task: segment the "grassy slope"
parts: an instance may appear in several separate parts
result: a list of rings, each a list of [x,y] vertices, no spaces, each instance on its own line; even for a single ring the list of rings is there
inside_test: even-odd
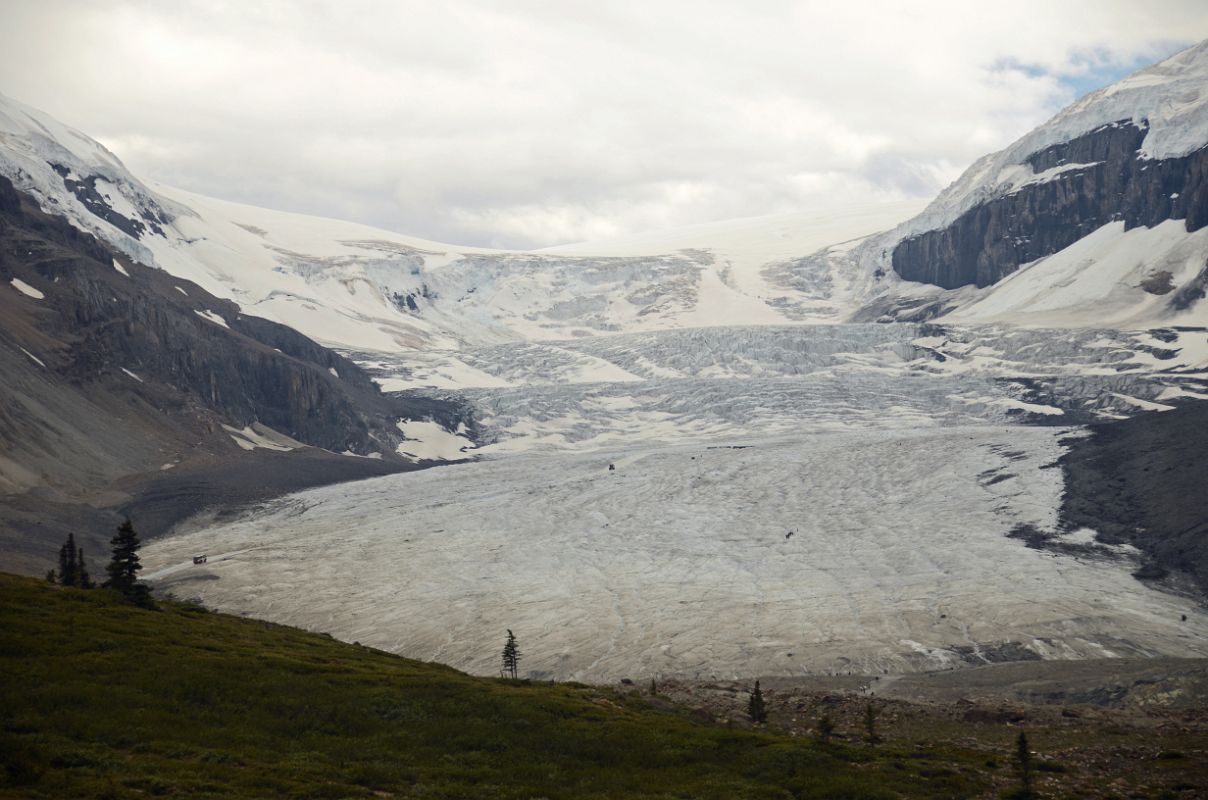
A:
[[[701,723],[666,704],[659,710],[637,695],[577,685],[530,684],[472,677],[442,666],[417,662],[293,629],[169,604],[153,613],[124,605],[105,591],[62,590],[35,580],[0,574],[0,782],[2,797],[360,797],[364,796],[533,798],[710,797],[968,797],[986,788],[980,760],[972,753],[912,753],[834,745]]]

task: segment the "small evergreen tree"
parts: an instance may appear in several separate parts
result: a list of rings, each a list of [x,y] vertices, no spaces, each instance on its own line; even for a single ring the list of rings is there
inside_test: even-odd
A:
[[[875,745],[880,743],[881,739],[876,730],[876,720],[880,713],[880,709],[875,706],[874,702],[870,700],[865,708],[864,721],[867,742],[871,745]]]
[[[653,698],[657,693],[657,687],[656,682],[654,678],[652,678],[650,684],[650,694]]]
[[[118,528],[115,536],[111,539],[112,557],[106,569],[109,578],[104,585],[117,591],[137,605],[145,607],[153,607],[147,585],[139,582],[137,574],[142,568],[138,555],[141,544],[128,517]]]
[[[88,571],[82,547],[78,549],[77,568],[77,584],[80,588],[89,589],[94,588],[94,584]]]
[[[747,712],[752,722],[759,724],[766,722],[767,718],[766,706],[758,679],[749,698]]]
[[[57,576],[56,571],[52,568],[47,572],[46,577],[46,582],[53,584],[57,583]]]
[[[1016,765],[1020,775],[1021,785],[1021,791],[1015,796],[1023,798],[1033,798],[1032,761],[1029,743],[1025,732],[1021,730],[1016,741]]]
[[[818,739],[824,744],[829,743],[835,729],[835,723],[827,713],[820,719],[818,725]]]
[[[516,639],[511,629],[508,629],[506,642],[502,654],[502,674],[506,677],[510,677],[514,679],[518,678],[518,666],[521,655],[517,645]]]
[[[58,575],[60,584],[64,586],[78,586],[77,563],[77,557],[78,551],[75,544],[73,534],[69,533],[67,540],[61,547],[59,553],[59,568]]]

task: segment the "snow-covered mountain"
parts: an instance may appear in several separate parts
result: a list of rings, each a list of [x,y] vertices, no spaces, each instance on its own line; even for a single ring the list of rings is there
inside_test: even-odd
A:
[[[143,263],[164,268],[240,305],[244,312],[290,325],[321,342],[350,350],[388,352],[521,340],[541,340],[719,325],[774,325],[945,316],[955,322],[991,321],[1054,327],[1148,327],[1195,322],[1204,312],[1196,308],[1208,283],[1204,168],[1208,138],[1208,42],[1085,97],[1009,147],[980,160],[922,211],[910,202],[721,223],[534,252],[507,252],[436,243],[352,223],[253,208],[138,180],[111,153],[90,138],[16,101],[0,97],[0,172],[51,209]]]
[[[848,265],[954,290],[923,306],[928,314],[945,314],[946,321],[969,323],[992,321],[1051,327],[1150,327],[1174,324],[1204,324],[1208,313],[1202,303],[1208,284],[1208,108],[1208,41],[1086,96],[1004,150],[978,160],[919,215],[864,243],[848,260]],[[892,313],[896,299],[891,288],[876,306]]]
[[[440,244],[360,225],[243,206],[140,181],[97,142],[16,101],[0,97],[0,172],[51,209],[142,262],[159,266],[238,303],[245,312],[290,325],[320,341],[350,350],[388,352],[691,327],[837,322],[853,319],[944,317],[954,322],[990,321],[1041,326],[1154,326],[1198,321],[1208,252],[1201,172],[1208,132],[1208,100],[1201,93],[1208,70],[1208,46],[1200,45],[1084,98],[1002,152],[982,158],[920,214],[905,220],[919,206],[903,203],[724,223],[531,253],[496,251]],[[862,243],[853,241],[890,227]]]
[[[289,325],[321,342],[351,350],[394,353],[414,349],[579,336],[725,324],[783,324],[801,317],[784,309],[795,289],[764,278],[766,267],[889,227],[919,209],[920,203],[902,203],[728,223],[597,248],[591,244],[540,252],[509,252],[440,244],[352,223],[267,210],[208,198],[137,179],[104,147],[32,108],[0,97],[0,172],[52,210],[139,261],[194,281],[213,294],[236,301],[244,312]],[[821,317],[841,320],[853,300],[845,306],[822,308]]]

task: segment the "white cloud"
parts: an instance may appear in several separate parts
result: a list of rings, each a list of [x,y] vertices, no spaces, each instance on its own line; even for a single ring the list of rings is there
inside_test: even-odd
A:
[[[408,233],[470,244],[533,246],[727,217],[776,213],[868,196],[930,195],[981,154],[1005,145],[1073,99],[1075,91],[1208,35],[1208,9],[1200,2],[1032,1],[990,5],[953,2],[764,2],[749,4],[678,0],[564,2],[465,0],[386,2],[178,3],[48,0],[10,3],[0,35],[0,89],[102,139],[137,173],[196,191],[262,205],[357,219]]]

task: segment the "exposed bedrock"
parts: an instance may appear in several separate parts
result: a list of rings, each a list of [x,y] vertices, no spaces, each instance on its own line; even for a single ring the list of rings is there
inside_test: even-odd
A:
[[[1148,127],[1125,121],[1102,127],[1072,140],[1037,151],[1026,161],[1038,178],[1003,196],[984,202],[965,212],[947,227],[908,238],[899,243],[892,253],[893,269],[904,278],[952,289],[966,285],[989,286],[1025,264],[1062,250],[1103,225],[1123,220],[1126,229],[1155,225],[1168,219],[1184,219],[1189,232],[1208,226],[1208,145],[1183,157],[1160,160],[1141,158],[1138,152]],[[1049,170],[1060,170],[1046,177],[1039,177]]]
[[[1140,577],[1160,578],[1168,571],[1185,572],[1208,594],[1208,460],[1202,456],[1208,449],[1208,402],[1189,402],[1174,410],[1138,416],[1124,421],[1091,426],[1092,436],[1070,440],[1070,451],[1061,459],[1066,485],[1061,512],[1063,528],[1072,529],[1084,527],[1096,530],[1098,541],[1109,544],[1131,544],[1152,560],[1149,568]]]
[[[19,195],[0,177],[5,196],[17,195],[0,218],[0,275],[6,284],[13,277],[47,288],[45,299],[16,308],[0,327],[0,336],[24,343],[28,351],[38,354],[52,374],[76,388],[115,375],[125,391],[145,394],[152,406],[182,410],[195,405],[218,413],[238,427],[258,421],[310,445],[362,453],[390,450],[399,438],[393,422],[408,411],[397,400],[381,396],[371,379],[350,361],[279,324],[241,314],[236,304],[213,297],[192,283],[128,262],[120,273],[113,266],[114,254],[90,235],[77,231],[64,220],[41,213],[31,204],[23,211]],[[140,382],[132,383],[119,373],[125,368],[137,374]],[[25,323],[21,317],[32,312],[37,319]]]
[[[241,313],[234,303],[215,297],[194,283],[134,262],[59,217],[47,214],[0,176],[0,462],[0,567],[42,573],[68,531],[93,554],[103,552],[117,511],[134,515],[143,534],[156,533],[172,522],[211,505],[231,506],[331,480],[348,480],[413,468],[395,450],[404,438],[396,423],[401,418],[437,419],[450,427],[473,423],[456,402],[425,397],[403,398],[383,395],[369,376],[352,362],[286,326]],[[266,427],[293,440],[279,452],[249,452],[252,442],[230,433]],[[376,458],[349,458],[346,453]]]
[[[93,175],[81,178],[76,177],[70,168],[56,163],[49,164],[62,177],[65,188],[74,194],[93,215],[109,223],[131,237],[139,240],[149,229],[152,233],[162,236],[163,232],[160,223],[167,224],[169,220],[162,210],[151,211],[146,208],[137,209],[137,216],[131,217],[122,214],[113,208],[110,201],[97,188],[97,181],[104,181],[103,176]]]

